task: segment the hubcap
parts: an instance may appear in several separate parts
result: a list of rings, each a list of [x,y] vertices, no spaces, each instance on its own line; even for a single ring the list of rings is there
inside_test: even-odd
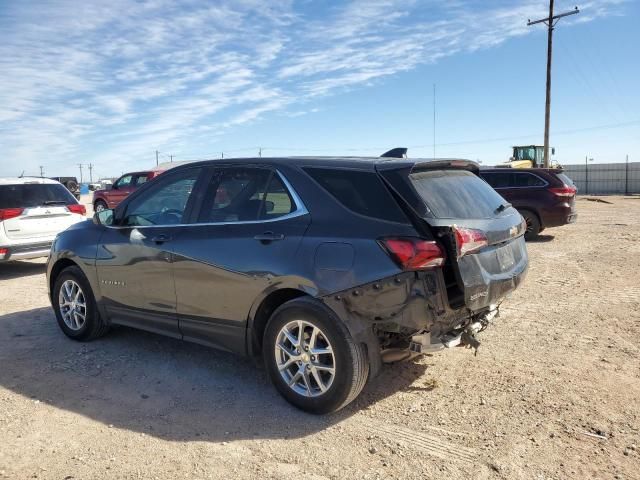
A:
[[[82,328],[86,320],[86,316],[87,312],[85,295],[79,285],[73,280],[66,280],[62,285],[59,292],[59,310],[66,326],[72,330],[76,331]]]
[[[100,212],[104,210],[105,210],[105,208],[104,204],[100,202],[100,203],[97,204],[95,210],[96,212]]]
[[[309,397],[314,397],[324,394],[331,386],[335,377],[335,359],[331,344],[321,329],[308,322],[301,320],[295,320],[285,325],[278,333],[274,352],[277,365],[281,376],[292,390],[301,395]]]

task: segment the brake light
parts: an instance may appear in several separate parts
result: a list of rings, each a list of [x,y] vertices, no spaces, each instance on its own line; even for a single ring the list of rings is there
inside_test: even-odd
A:
[[[78,214],[85,215],[86,213],[86,207],[82,204],[69,204],[71,205],[67,205],[67,208],[70,212]]]
[[[548,191],[559,197],[571,197],[575,195],[577,191],[576,187],[569,186],[565,186],[557,188],[549,188]]]
[[[429,241],[418,238],[406,237],[402,238],[389,238],[381,239],[379,242],[387,252],[402,269],[407,270],[413,270],[433,268],[442,266],[446,259],[445,251],[434,241]]]
[[[6,256],[8,252],[8,249],[6,248],[0,248],[0,259],[4,259]]]
[[[18,208],[8,208],[4,209],[0,209],[0,221],[8,220],[9,219],[14,218],[22,214],[23,210],[24,209]]]
[[[475,252],[488,245],[488,241],[485,233],[480,230],[454,226],[458,257],[459,258],[469,253]]]

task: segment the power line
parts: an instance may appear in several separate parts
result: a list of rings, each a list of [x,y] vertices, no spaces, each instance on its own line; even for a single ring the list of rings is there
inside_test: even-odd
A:
[[[549,13],[548,17],[534,21],[528,20],[527,26],[534,25],[540,23],[544,23],[548,27],[547,57],[546,80],[545,116],[544,145],[544,167],[549,168],[549,140],[550,118],[550,113],[551,75],[552,53],[552,44],[553,32],[555,25],[560,18],[579,13],[577,5],[574,10],[555,15],[553,14],[554,0],[549,0]]]

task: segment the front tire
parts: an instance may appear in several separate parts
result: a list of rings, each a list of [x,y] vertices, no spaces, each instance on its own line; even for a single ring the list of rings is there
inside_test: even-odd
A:
[[[65,335],[75,340],[82,341],[89,341],[100,337],[107,333],[109,327],[100,316],[90,284],[81,269],[75,265],[63,270],[55,280],[52,292],[52,303],[59,326]]]
[[[94,212],[96,212],[97,213],[107,209],[108,208],[107,204],[103,201],[101,200],[97,200],[94,204]]]
[[[285,303],[274,312],[266,327],[263,343],[263,355],[266,368],[275,387],[284,398],[295,406],[310,413],[323,414],[339,410],[355,399],[364,387],[368,377],[369,365],[364,345],[355,342],[343,322],[326,306],[313,298],[298,298]]]

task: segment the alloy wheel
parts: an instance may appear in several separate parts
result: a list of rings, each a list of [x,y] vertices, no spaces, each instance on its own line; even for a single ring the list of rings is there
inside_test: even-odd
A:
[[[73,280],[69,279],[61,285],[59,293],[59,310],[66,326],[73,331],[79,331],[84,325],[86,320],[87,308],[85,295],[77,282]]]
[[[328,339],[321,329],[309,322],[302,320],[294,320],[281,328],[277,336],[274,352],[277,366],[282,378],[291,389],[300,395],[308,397],[316,397],[325,393],[331,386],[335,378],[336,364],[333,349]]]

